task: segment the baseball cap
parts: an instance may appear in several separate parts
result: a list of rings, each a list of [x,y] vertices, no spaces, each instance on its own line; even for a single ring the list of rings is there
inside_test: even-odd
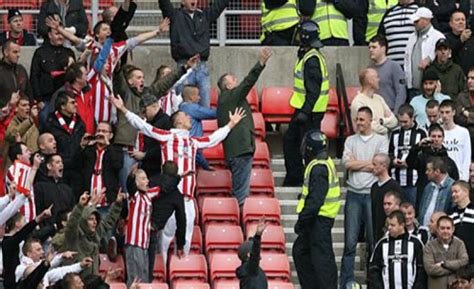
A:
[[[413,22],[415,22],[422,18],[431,19],[433,18],[433,14],[431,10],[425,7],[421,7],[417,9],[417,10],[414,14],[410,15],[412,16],[410,17]]]
[[[18,16],[22,17],[22,16],[21,12],[17,9],[15,8],[13,8],[8,10],[8,22],[11,22],[14,17]]]
[[[437,50],[442,48],[449,49],[451,48],[449,42],[445,39],[439,39],[436,44],[435,49]]]
[[[439,76],[438,75],[435,71],[431,70],[427,70],[424,74],[423,72],[422,81],[422,82],[430,80],[436,81],[440,80]]]
[[[139,103],[140,111],[144,111],[146,107],[155,103],[159,101],[158,100],[154,95],[147,93],[145,93],[141,98]]]

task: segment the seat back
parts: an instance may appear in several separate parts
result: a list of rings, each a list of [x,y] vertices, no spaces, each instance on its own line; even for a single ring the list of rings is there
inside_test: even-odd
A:
[[[270,167],[270,152],[268,146],[266,142],[256,142],[256,149],[254,155],[253,162],[252,166],[255,168],[265,168],[269,169]]]
[[[109,270],[112,269],[116,269],[118,268],[122,270],[116,280],[119,281],[124,281],[125,279],[125,269],[124,260],[122,255],[118,255],[116,260],[117,261],[113,262],[108,258],[106,254],[100,254],[99,259],[100,264],[99,267],[99,273],[105,273]]]
[[[243,236],[242,232],[241,227],[237,225],[217,224],[212,224],[207,227],[205,237],[205,246],[207,254],[211,254],[217,251],[232,251],[236,253],[238,248],[243,242]]]
[[[219,169],[213,171],[199,170],[197,176],[197,186],[196,190],[199,195],[215,195],[217,194],[230,195],[232,190],[232,176],[230,171],[225,169]]]
[[[253,168],[251,172],[250,181],[250,190],[251,194],[262,194],[267,195],[273,197],[274,195],[274,180],[272,171],[269,169]]]
[[[210,259],[210,273],[211,283],[221,278],[228,279],[236,279],[236,269],[242,264],[236,253],[227,254],[229,253],[214,253]]]
[[[195,255],[188,255],[180,259],[176,255],[172,255],[170,261],[169,265],[170,269],[169,277],[171,282],[181,279],[196,279],[207,282],[207,274],[208,272],[206,259],[205,259],[204,255],[197,254]]]
[[[262,251],[269,251],[281,253],[285,253],[286,248],[285,245],[285,237],[283,227],[281,226],[271,224],[266,227],[261,237],[261,247]],[[257,224],[252,223],[247,226],[246,231],[246,238],[247,240],[251,237],[255,235]]]
[[[263,115],[266,122],[275,123],[289,123],[294,112],[294,108],[290,106],[289,102],[293,93],[292,87],[265,87],[262,92],[262,96],[261,111]]]
[[[156,254],[155,257],[155,261],[153,269],[153,279],[158,281],[161,282],[165,282],[167,281],[166,276],[166,269],[164,265],[164,262],[162,254]]]
[[[278,200],[274,198],[254,197],[248,197],[245,201],[243,208],[243,222],[245,226],[252,222],[257,222],[261,217],[265,217],[267,221],[273,223],[277,225],[281,225],[281,212],[280,205]]]
[[[262,253],[261,256],[260,266],[266,274],[268,279],[275,279],[290,282],[291,278],[290,267],[287,254],[282,253]]]
[[[266,131],[265,122],[262,114],[258,112],[254,112],[253,114],[252,112],[253,123],[254,121],[254,127],[257,139],[260,140],[264,140],[266,136]]]
[[[218,197],[214,198],[204,198],[201,215],[201,221],[205,231],[205,227],[208,223],[215,222],[222,222],[234,224],[239,226],[239,206],[237,200],[234,198],[225,198]]]

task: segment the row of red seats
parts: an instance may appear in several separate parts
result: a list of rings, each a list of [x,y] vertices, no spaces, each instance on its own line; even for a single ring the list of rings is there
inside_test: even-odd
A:
[[[178,289],[210,289],[210,284],[193,281],[187,281],[185,282],[180,282],[173,288]],[[225,280],[214,285],[214,289],[239,289],[239,285],[238,281],[232,280]],[[275,281],[269,281],[268,286],[269,289],[294,289],[294,287],[291,283],[287,282]],[[140,283],[140,289],[169,289],[169,286],[165,283],[154,283],[148,284],[144,283]],[[126,283],[112,283],[110,286],[111,289],[127,289]]]
[[[16,8],[23,9],[39,9],[44,2],[47,2],[44,0],[0,0],[0,9]],[[102,9],[106,8],[115,4],[113,0],[98,0],[99,2],[99,8]],[[83,0],[83,4],[86,9],[90,9],[92,0]]]

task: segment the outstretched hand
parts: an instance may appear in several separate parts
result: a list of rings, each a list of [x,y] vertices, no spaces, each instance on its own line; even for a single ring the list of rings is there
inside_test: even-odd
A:
[[[272,55],[272,51],[271,49],[267,47],[262,47],[264,48],[261,48],[259,56],[259,61],[262,66],[264,66],[268,60]]]
[[[228,125],[230,128],[231,129],[237,125],[246,115],[244,110],[242,107],[238,107],[233,114],[229,110],[229,121]]]
[[[267,226],[266,220],[265,217],[261,217],[263,218],[260,218],[258,223],[257,226],[256,231],[256,235],[257,235],[261,236],[266,228]]]
[[[193,56],[187,60],[185,68],[187,69],[192,68],[194,68],[200,60],[200,54],[197,54]]]
[[[121,95],[114,96],[116,95],[111,94],[109,98],[112,103],[117,109],[121,111],[125,114],[127,111],[127,110],[124,104],[123,99],[119,96]]]
[[[53,30],[58,30],[60,26],[60,21],[59,21],[51,16],[48,16],[45,20],[45,22],[46,26],[47,26]]]
[[[170,24],[170,20],[169,18],[165,18],[160,22],[159,27],[159,31],[160,33],[169,31]]]
[[[88,191],[85,191],[80,197],[79,201],[79,205],[83,206],[83,207],[87,205],[90,197]]]

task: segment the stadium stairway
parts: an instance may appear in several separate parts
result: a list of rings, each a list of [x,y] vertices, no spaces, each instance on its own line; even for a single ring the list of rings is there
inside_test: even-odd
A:
[[[292,282],[297,289],[301,289],[297,276],[292,256],[292,246],[296,237],[294,230],[294,226],[297,220],[296,208],[297,202],[297,197],[302,188],[290,187],[283,187],[282,185],[285,174],[284,160],[281,151],[270,145],[272,152],[271,166],[275,182],[275,197],[279,199],[282,215],[282,224],[284,228],[286,247],[286,251],[290,262],[292,278]],[[339,273],[340,266],[343,252],[344,240],[344,206],[346,193],[347,189],[344,185],[345,182],[344,169],[339,159],[334,159],[337,169],[342,191],[342,205],[336,220],[332,231],[333,245],[334,250]],[[365,269],[366,264],[364,256],[365,254],[365,245],[359,243],[356,256],[355,265],[355,271],[356,281],[361,284],[365,284]],[[275,144],[274,142],[270,141],[270,144]]]

